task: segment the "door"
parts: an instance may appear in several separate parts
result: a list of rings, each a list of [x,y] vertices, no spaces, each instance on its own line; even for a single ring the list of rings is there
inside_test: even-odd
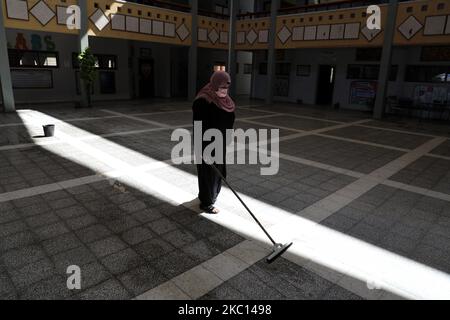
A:
[[[154,61],[151,59],[139,59],[139,98],[149,98],[154,97]]]
[[[320,65],[319,68],[318,81],[316,101],[316,104],[323,105],[331,105],[333,101],[333,97],[335,77],[335,66],[327,65]]]
[[[171,97],[187,97],[188,93],[187,85],[188,83],[188,61],[179,61],[171,64]]]

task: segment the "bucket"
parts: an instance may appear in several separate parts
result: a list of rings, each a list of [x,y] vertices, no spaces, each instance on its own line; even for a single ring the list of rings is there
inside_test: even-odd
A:
[[[54,136],[55,126],[56,125],[45,125],[43,126],[44,132],[45,137],[50,137]]]

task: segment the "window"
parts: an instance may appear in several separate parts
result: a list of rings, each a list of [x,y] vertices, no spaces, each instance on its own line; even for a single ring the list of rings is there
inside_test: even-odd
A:
[[[244,64],[244,72],[242,73],[247,74],[251,74],[252,72],[252,64]]]
[[[348,65],[347,70],[347,79],[359,79],[363,77],[363,74],[362,76],[363,71],[360,65]]]
[[[367,65],[353,64],[348,66],[347,73],[347,79],[373,80],[378,80],[380,65]],[[398,65],[392,65],[390,70],[389,81],[396,81],[398,70]]]
[[[116,70],[117,68],[117,56],[113,55],[94,54],[94,56],[96,60],[96,67],[100,70]],[[79,69],[78,53],[72,53],[72,64],[74,69]]]
[[[117,60],[116,56],[112,55],[95,55],[95,56],[97,59],[97,63],[96,65],[99,69],[104,70],[109,70],[113,69],[113,70],[117,69],[116,64],[117,66]]]
[[[276,49],[275,52],[275,60],[278,62],[284,61],[286,57],[286,50],[284,49]],[[262,60],[264,61],[268,61],[269,59],[269,57],[268,50],[264,50],[262,53]]]
[[[435,82],[439,83],[445,82],[450,83],[450,66],[425,66],[409,65],[406,67],[405,78],[405,82]]]
[[[276,75],[290,76],[290,69],[291,65],[288,63],[277,63],[276,66]]]
[[[228,15],[229,13],[228,7],[222,5],[216,4],[215,7],[215,12],[223,15]]]
[[[306,77],[310,76],[311,70],[311,66],[309,65],[297,65],[296,75],[298,76],[302,76]]]
[[[276,67],[275,74],[278,76],[289,76],[290,74],[291,64],[289,63],[277,63],[275,69]],[[267,63],[264,62],[259,64],[259,68],[258,73],[261,75],[267,75]]]
[[[26,51],[14,49],[8,49],[9,61],[11,68],[58,68],[59,64],[58,53],[56,52],[44,51],[35,51],[29,50]]]
[[[103,94],[112,94],[116,93],[115,78],[115,72],[107,71],[101,71],[100,73],[99,71],[100,89],[100,93]]]
[[[275,60],[278,61],[284,61],[285,59],[285,54],[286,50],[281,49],[277,49],[276,51],[275,49]]]
[[[390,72],[389,81],[396,81],[397,79],[398,69],[398,65],[392,65],[391,68]]]
[[[379,61],[381,60],[382,48],[357,48],[356,51],[356,61]]]
[[[450,61],[450,46],[429,46],[425,47],[422,47],[421,56],[421,61]]]

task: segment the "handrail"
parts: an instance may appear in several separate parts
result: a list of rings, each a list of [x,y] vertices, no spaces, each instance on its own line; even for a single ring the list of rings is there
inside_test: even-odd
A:
[[[379,4],[388,2],[388,0],[343,0],[339,1],[317,4],[313,4],[287,7],[278,9],[278,13],[282,15],[301,13],[319,11],[326,11],[335,9],[348,8],[363,6],[374,4]],[[142,0],[138,2],[137,0],[132,0],[128,2],[140,3],[144,5],[148,5],[186,12],[190,12],[192,8],[188,5],[168,1],[154,0]],[[270,16],[270,11],[262,11],[258,12],[250,12],[239,14],[236,16],[238,20],[251,18],[249,19],[268,17]],[[220,19],[229,19],[229,15],[219,13],[202,9],[198,9],[199,14]]]
[[[242,14],[237,14],[237,16],[236,16],[238,20],[242,19],[251,18],[251,19],[258,18],[266,17],[270,16],[271,11],[263,11],[259,12],[250,12]]]
[[[143,0],[139,2],[135,0],[133,1],[129,1],[131,2],[140,3],[140,4],[152,6],[165,8],[179,11],[190,12],[192,8],[188,5],[181,4],[168,1],[154,0]],[[201,15],[206,16],[222,19],[229,19],[229,15],[227,15],[215,12],[202,9],[198,9],[198,13]]]
[[[325,11],[344,8],[349,8],[368,5],[385,3],[389,0],[343,0],[339,1],[326,3],[287,7],[278,9],[278,13],[283,15],[316,11],[324,10]],[[255,18],[267,17],[270,16],[270,11],[263,11],[259,12],[250,12],[236,15],[238,19]]]
[[[281,8],[277,11],[280,13],[287,14],[305,12],[314,11],[318,11],[323,8],[325,12],[331,9],[337,9],[346,8],[359,7],[369,5],[374,5],[389,2],[386,0],[342,0],[340,1],[330,2],[318,4],[314,4]]]
[[[181,4],[167,1],[155,0],[142,0],[142,4],[165,8],[175,10],[189,12],[191,11],[191,7],[188,5]],[[222,19],[229,19],[229,15],[227,15],[215,12],[202,9],[198,9],[198,13],[204,16],[207,16]]]
[[[170,1],[150,0],[143,0],[139,2],[135,0],[133,1],[128,1],[130,2],[139,3],[143,5],[147,5],[152,6],[164,8],[174,10],[176,11],[189,12],[191,11],[191,7],[188,5],[183,4],[179,3],[170,2]]]
[[[198,11],[199,15],[211,17],[215,18],[228,20],[231,17],[228,15],[219,13],[202,9],[198,9]]]

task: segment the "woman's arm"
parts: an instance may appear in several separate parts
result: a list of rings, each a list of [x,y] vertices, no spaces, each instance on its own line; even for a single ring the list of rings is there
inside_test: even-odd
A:
[[[233,129],[235,120],[235,112],[233,112],[231,117],[230,128],[231,129]]]
[[[211,127],[211,123],[212,121],[210,113],[210,105],[205,99],[201,98],[195,101],[193,105],[193,121],[201,121],[203,130],[205,130]]]

